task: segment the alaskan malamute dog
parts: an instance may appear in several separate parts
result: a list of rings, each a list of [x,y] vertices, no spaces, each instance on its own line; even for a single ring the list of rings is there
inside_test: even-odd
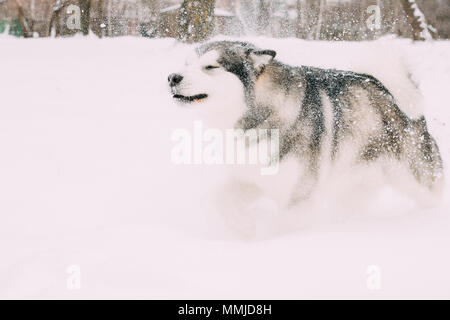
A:
[[[402,167],[416,185],[433,192],[440,191],[443,179],[443,165],[437,144],[428,131],[425,118],[411,119],[398,106],[395,98],[381,82],[372,76],[348,71],[328,70],[305,66],[294,67],[275,60],[276,52],[272,50],[264,50],[244,42],[219,41],[204,44],[197,48],[196,53],[186,61],[185,70],[170,75],[168,79],[173,98],[194,108],[203,109],[206,118],[220,120],[219,126],[247,130],[257,128],[280,129],[280,160],[294,159],[300,168],[293,190],[286,190],[290,195],[286,205],[292,205],[310,197],[325,169],[332,171],[337,163],[346,163],[350,165],[383,163],[381,172],[393,173]],[[296,172],[288,172],[289,177],[296,176]],[[277,188],[283,188],[282,182]]]

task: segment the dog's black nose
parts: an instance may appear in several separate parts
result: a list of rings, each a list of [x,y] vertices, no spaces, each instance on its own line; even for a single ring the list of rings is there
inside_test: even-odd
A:
[[[178,84],[183,80],[183,76],[179,74],[173,73],[174,74],[170,74],[168,78],[169,85],[172,87]]]

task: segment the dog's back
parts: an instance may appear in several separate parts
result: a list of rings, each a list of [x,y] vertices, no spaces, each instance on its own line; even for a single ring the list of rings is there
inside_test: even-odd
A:
[[[320,174],[321,166],[325,161],[334,162],[343,157],[354,163],[374,163],[382,160],[386,163],[397,163],[405,167],[418,183],[433,191],[441,188],[443,177],[443,166],[438,147],[428,131],[425,118],[410,119],[398,106],[396,100],[385,86],[375,78],[369,75],[337,70],[328,70],[309,67],[290,67],[274,60],[266,66],[263,74],[255,82],[255,107],[240,122],[246,128],[257,126],[280,128],[282,134],[280,150],[282,158],[292,153],[297,154],[305,163],[303,171],[307,173],[301,178],[303,185],[314,185]],[[311,189],[299,193],[298,201],[310,195]],[[260,116],[260,123],[253,121],[261,114],[269,116]],[[298,112],[285,112],[290,109]],[[247,123],[250,118],[254,123]]]

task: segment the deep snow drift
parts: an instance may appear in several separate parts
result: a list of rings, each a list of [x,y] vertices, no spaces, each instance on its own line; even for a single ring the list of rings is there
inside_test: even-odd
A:
[[[449,188],[445,189],[444,204],[434,209],[418,209],[408,200],[402,200],[385,189],[369,204],[352,205],[362,195],[350,187],[351,194],[339,194],[340,199],[320,200],[334,190],[346,189],[348,183],[339,180],[303,208],[309,215],[306,224],[299,227],[281,223],[276,234],[264,231],[257,237],[245,237],[232,231],[218,215],[211,193],[226,173],[221,166],[176,166],[171,162],[172,132],[178,128],[191,128],[196,115],[177,108],[167,91],[167,75],[183,63],[190,48],[170,40],[122,39],[101,40],[77,38],[64,40],[16,39],[2,38],[0,58],[0,298],[450,298],[450,249]],[[412,100],[414,104],[402,106],[412,116],[423,108],[446,163],[450,160],[450,113],[448,106],[450,83],[450,42],[411,43],[405,40],[387,39],[369,43],[345,43],[311,42],[289,39],[257,39],[250,40],[260,46],[277,50],[279,59],[287,63],[331,67],[371,73],[383,80],[399,99]],[[417,97],[401,97],[406,72],[411,74],[424,96],[423,102]],[[78,266],[81,273],[81,289],[69,291],[67,267]],[[381,290],[369,290],[368,266],[377,265],[381,273]]]

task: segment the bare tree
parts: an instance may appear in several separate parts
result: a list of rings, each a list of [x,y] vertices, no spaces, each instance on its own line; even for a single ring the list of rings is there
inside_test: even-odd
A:
[[[28,1],[19,0],[15,0],[18,8],[18,19],[20,24],[22,28],[24,37],[28,38],[29,37],[33,37],[34,33],[34,29],[35,19],[33,19],[33,3]]]
[[[401,0],[401,3],[405,12],[407,16],[407,19],[413,30],[413,39],[415,40],[424,41],[422,40],[437,39],[437,33],[433,27],[428,24],[424,14],[420,9],[416,1],[417,0]]]
[[[259,12],[257,20],[258,33],[261,34],[267,34],[268,26],[269,28],[270,14],[270,4],[265,0],[259,0]]]
[[[320,0],[319,2],[318,15],[317,22],[317,26],[315,31],[315,35],[314,39],[317,40],[321,39],[320,38],[323,21],[326,8],[326,0]]]
[[[94,1],[92,0],[80,0],[81,18],[81,32],[85,35],[89,34],[90,19],[90,15],[91,1]]]
[[[426,0],[416,0],[417,3],[427,19],[427,22],[433,26],[436,27],[439,38],[448,39],[450,38],[450,1],[446,0],[432,0],[434,1]]]
[[[184,0],[181,6],[178,16],[178,38],[183,41],[190,43],[203,41],[207,39],[212,35],[214,28],[214,16],[215,0],[204,0],[200,1],[196,0]]]
[[[305,0],[303,9],[306,15],[305,23],[304,23],[306,35],[306,39],[313,40],[317,39],[320,34],[321,25],[323,21],[324,5],[325,7],[325,0]]]
[[[305,24],[304,26],[305,19],[303,13],[303,9],[302,0],[297,0],[296,3],[297,14],[296,29],[296,37],[299,38],[303,38],[304,36],[304,30]]]

